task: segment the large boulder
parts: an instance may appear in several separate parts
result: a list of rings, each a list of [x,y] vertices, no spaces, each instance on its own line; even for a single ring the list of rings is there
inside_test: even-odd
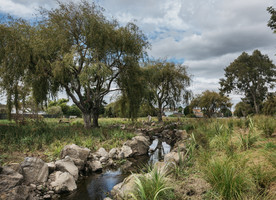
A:
[[[124,145],[123,145],[120,150],[120,151],[118,155],[118,159],[122,159],[130,157],[133,153],[132,149],[131,148],[131,147]]]
[[[136,136],[131,139],[133,140],[130,140],[126,141],[124,145],[129,146],[132,150],[132,155],[134,156],[143,155],[147,154],[149,149],[150,143],[150,141],[144,136]]]
[[[132,193],[136,186],[135,180],[136,182],[136,177],[143,176],[138,174],[137,174],[133,174],[124,179],[124,181],[114,186],[112,190],[111,189],[111,194],[114,198],[119,200],[128,199],[130,195],[131,191]]]
[[[62,150],[60,155],[61,159],[66,158],[64,157],[68,156],[73,160],[75,164],[78,168],[80,170],[82,170],[87,160],[88,156],[91,151],[87,148],[81,147],[74,144],[70,144],[72,145],[66,145]]]
[[[24,180],[27,184],[32,183],[41,183],[46,182],[49,174],[48,165],[43,161],[39,158],[33,157],[26,157],[22,163],[21,164],[21,174],[23,175],[24,179]]]
[[[67,155],[64,159],[56,161],[55,163],[56,167],[56,169],[63,172],[67,172],[71,174],[74,178],[76,181],[78,178],[78,174],[79,170],[78,169],[71,158],[68,156]]]
[[[52,173],[49,177],[51,181],[50,186],[54,189],[56,193],[69,192],[71,192],[78,188],[75,182],[74,178],[70,173],[66,172],[57,171],[53,173]]]

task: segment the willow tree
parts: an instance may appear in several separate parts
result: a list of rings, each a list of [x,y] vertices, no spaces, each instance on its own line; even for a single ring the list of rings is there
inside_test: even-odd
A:
[[[20,101],[19,103],[20,98],[24,100],[28,94],[24,91],[28,90],[29,86],[27,80],[27,74],[30,58],[30,48],[29,43],[31,26],[23,20],[16,20],[8,17],[5,22],[0,24],[0,86],[6,94],[7,98],[8,118],[11,119],[11,112],[13,105],[16,110],[16,114],[18,114]]]
[[[158,121],[161,122],[163,113],[166,107],[173,107],[175,108],[177,104],[183,100],[187,100],[186,98],[190,92],[186,87],[190,86],[191,79],[187,71],[187,67],[164,61],[157,61],[150,64],[145,68],[147,77],[148,87],[152,94],[153,102],[157,106],[158,110]]]
[[[67,94],[82,112],[85,125],[87,128],[91,127],[91,117],[93,117],[93,126],[98,127],[99,110],[104,98],[108,93],[122,89],[118,87],[120,79],[120,75],[128,69],[129,71],[133,70],[135,65],[144,55],[148,44],[145,37],[135,24],[130,23],[125,26],[120,26],[116,21],[107,19],[103,14],[103,9],[97,6],[93,3],[89,3],[85,0],[78,4],[72,2],[64,3],[59,2],[58,8],[51,10],[42,10],[44,18],[40,24],[36,44],[40,52],[40,59],[44,67],[41,71],[51,78],[53,84],[57,84],[59,88],[64,90]]]

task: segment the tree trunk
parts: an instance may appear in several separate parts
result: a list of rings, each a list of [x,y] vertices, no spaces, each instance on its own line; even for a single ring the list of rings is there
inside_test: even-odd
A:
[[[91,114],[89,113],[83,113],[84,127],[88,129],[89,128],[91,128]]]
[[[157,115],[158,119],[158,122],[162,122],[162,108],[159,108],[158,111]]]
[[[94,115],[93,116],[93,127],[99,127],[98,120],[98,116]]]
[[[252,95],[253,97],[254,106],[256,114],[259,114],[259,106],[257,104],[255,95]]]
[[[98,108],[94,108],[93,111],[93,127],[99,127],[98,121],[99,115],[99,109]]]

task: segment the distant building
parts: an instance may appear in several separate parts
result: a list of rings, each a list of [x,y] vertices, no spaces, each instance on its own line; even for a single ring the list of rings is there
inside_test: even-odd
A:
[[[203,118],[204,116],[203,111],[202,113],[201,109],[193,109],[193,112],[195,116],[199,118]]]

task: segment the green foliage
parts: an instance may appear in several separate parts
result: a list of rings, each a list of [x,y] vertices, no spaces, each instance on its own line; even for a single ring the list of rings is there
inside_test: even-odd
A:
[[[267,55],[262,55],[259,50],[255,50],[252,55],[248,55],[248,54],[244,52],[233,62],[225,69],[225,75],[226,79],[220,79],[221,92],[226,93],[231,93],[233,90],[237,93],[243,93],[245,96],[245,101],[251,105],[254,110],[254,113],[260,113],[260,106],[266,97],[268,93],[268,88],[273,88],[275,85],[276,66],[272,62]]]
[[[148,84],[148,89],[152,94],[152,99],[153,104],[157,106],[158,110],[158,120],[162,122],[162,115],[165,108],[169,106],[175,108],[178,102],[186,100],[190,95],[191,92],[186,89],[190,84],[191,80],[190,76],[187,72],[187,67],[185,66],[177,65],[173,63],[170,63],[166,61],[157,61],[148,64],[145,69],[146,77]]]
[[[246,117],[250,114],[254,113],[254,111],[251,105],[245,102],[241,101],[242,102],[237,103],[235,107],[234,115],[238,117]]]
[[[175,199],[175,194],[174,196],[173,188],[169,187],[168,186],[166,178],[166,172],[162,171],[159,169],[155,167],[148,173],[141,176],[134,177],[136,178],[135,184],[136,182],[136,187],[132,194],[131,194],[134,199],[137,200],[164,200]]]
[[[210,117],[214,116],[215,114],[219,115],[222,111],[223,112],[232,106],[232,105],[229,98],[213,91],[211,91],[207,90],[200,95],[193,99],[190,106],[193,108],[200,107],[203,112],[205,116]]]
[[[273,95],[269,95],[267,99],[264,103],[263,106],[262,113],[266,115],[276,115],[276,94],[271,94]]]
[[[46,113],[50,115],[62,116],[63,114],[62,110],[60,106],[52,106],[48,108],[47,107]]]

